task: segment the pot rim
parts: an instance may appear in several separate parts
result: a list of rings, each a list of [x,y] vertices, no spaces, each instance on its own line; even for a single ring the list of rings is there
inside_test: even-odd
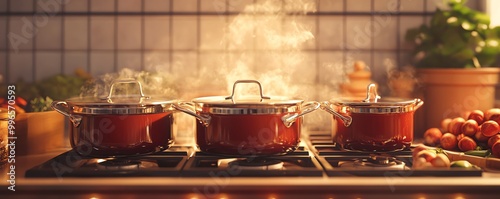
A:
[[[419,107],[423,105],[423,101],[419,98],[409,99],[395,98],[387,97],[389,98],[384,98],[376,102],[365,102],[357,97],[357,100],[353,100],[356,98],[342,98],[334,99],[330,100],[331,104],[335,106],[339,106],[342,112],[359,113],[373,113],[377,114],[396,113],[401,113],[412,112],[416,111]]]

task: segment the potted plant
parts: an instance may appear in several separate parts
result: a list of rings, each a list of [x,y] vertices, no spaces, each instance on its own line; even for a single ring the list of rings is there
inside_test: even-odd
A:
[[[471,9],[465,5],[465,0],[448,0],[449,9],[445,10],[437,9],[430,22],[419,27],[407,30],[406,40],[414,44],[413,53],[414,57],[413,64],[417,69],[417,74],[423,85],[423,97],[425,101],[424,111],[425,119],[425,128],[434,127],[439,127],[442,119],[454,117],[474,109],[485,110],[494,107],[495,93],[495,86],[497,85],[500,69],[492,66],[499,66],[498,59],[500,52],[500,27],[490,27],[490,17],[484,13]]]

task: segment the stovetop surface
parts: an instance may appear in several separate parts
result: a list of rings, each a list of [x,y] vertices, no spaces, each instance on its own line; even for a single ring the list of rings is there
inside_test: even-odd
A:
[[[232,157],[203,153],[190,146],[173,146],[165,151],[147,155],[123,158],[111,158],[103,159],[83,157],[78,155],[75,151],[68,151],[42,164],[32,168],[25,173],[26,177],[152,177],[298,177],[302,176],[317,177],[325,176],[329,177],[348,176],[408,177],[413,176],[481,176],[483,172],[479,169],[470,169],[450,168],[440,169],[436,168],[421,170],[412,170],[412,155],[411,150],[387,153],[377,153],[344,151],[338,148],[329,136],[312,136],[302,142],[298,149],[285,155],[266,157]]]

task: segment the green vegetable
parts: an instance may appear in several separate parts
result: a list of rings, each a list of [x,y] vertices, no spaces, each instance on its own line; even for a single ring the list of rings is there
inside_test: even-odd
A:
[[[459,160],[457,161],[453,161],[450,166],[450,167],[454,168],[452,167],[459,168],[473,168],[474,166],[469,162],[465,160]]]
[[[51,110],[51,103],[54,101],[49,97],[44,97],[46,98],[40,97],[36,97],[30,101],[31,107],[31,111],[34,112],[40,112],[47,111]]]
[[[486,157],[490,155],[491,153],[491,151],[489,150],[472,150],[464,152],[464,154],[469,155],[481,157]]]

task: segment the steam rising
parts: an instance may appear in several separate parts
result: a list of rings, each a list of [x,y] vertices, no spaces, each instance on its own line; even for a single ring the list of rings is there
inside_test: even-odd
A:
[[[127,77],[138,78],[144,81],[145,92],[165,95],[185,100],[189,100],[196,97],[214,95],[230,95],[234,81],[244,79],[252,79],[260,81],[265,95],[270,96],[285,96],[307,100],[328,100],[336,93],[337,88],[330,86],[338,83],[333,76],[327,85],[319,85],[316,63],[309,63],[303,50],[308,43],[315,42],[311,28],[301,21],[305,13],[316,11],[316,0],[290,0],[282,1],[266,0],[246,6],[240,15],[234,17],[227,25],[223,39],[220,43],[224,46],[224,55],[211,57],[213,63],[217,63],[216,67],[200,61],[200,67],[195,71],[184,71],[180,74],[173,74],[162,70],[163,66],[147,66],[147,68],[156,68],[155,72],[137,72],[129,70],[123,70],[116,74],[105,75],[100,81],[105,85],[101,90],[106,90],[114,79]],[[236,95],[258,95],[255,85],[242,85],[238,87]],[[307,116],[316,123],[329,123],[330,118],[328,114],[319,115],[315,113]],[[336,70],[340,67],[336,63],[325,66],[326,70],[344,74]],[[174,63],[175,68],[184,68],[188,63]],[[96,90],[87,90],[85,94],[95,94]],[[153,58],[145,57],[149,60]]]

